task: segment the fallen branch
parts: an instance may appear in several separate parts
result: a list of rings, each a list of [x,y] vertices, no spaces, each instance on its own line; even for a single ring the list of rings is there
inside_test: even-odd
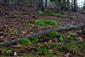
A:
[[[70,30],[75,29],[82,29],[85,25],[83,24],[80,24],[76,25],[68,25],[70,26],[67,25],[62,27],[51,29],[47,30],[43,32],[38,33],[27,36],[25,37],[29,39],[32,38],[36,38],[42,35],[48,34],[48,33],[53,31],[57,31],[57,32]],[[17,44],[18,43],[20,39],[16,39],[18,40],[7,41],[9,42],[4,42],[0,43],[0,47],[4,47]]]

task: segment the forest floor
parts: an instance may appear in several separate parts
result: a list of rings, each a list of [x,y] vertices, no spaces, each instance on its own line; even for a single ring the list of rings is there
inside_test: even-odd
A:
[[[71,12],[62,12],[64,13],[63,16],[36,16],[35,13],[35,9],[31,8],[27,7],[29,8],[25,7],[17,7],[13,8],[12,6],[12,8],[6,7],[0,7],[0,42],[4,42],[13,40],[19,38],[24,37],[28,35],[36,33],[45,31],[46,30],[54,28],[54,27],[46,27],[42,28],[36,27],[38,26],[34,24],[35,19],[36,20],[40,20],[38,19],[45,20],[43,19],[48,20],[56,20],[58,22],[58,26],[56,26],[56,27],[63,26],[61,27],[68,25],[68,26],[71,25],[85,24],[85,14],[80,13],[76,12],[77,13]],[[66,31],[60,32],[65,35],[66,34],[70,32],[74,32],[74,33],[82,31],[77,29],[76,30]],[[63,52],[59,52],[62,53],[62,56],[61,54],[57,54],[60,55],[57,57],[63,57],[64,56]],[[36,56],[31,56],[33,55],[29,53],[31,57],[35,57]],[[80,57],[75,55],[73,56],[71,57]],[[84,52],[82,56],[85,57]],[[19,56],[21,57],[25,57],[24,54],[23,56]],[[58,56],[54,56],[52,57],[56,57]],[[56,52],[58,53],[59,51]],[[12,56],[7,56],[10,57]],[[43,57],[45,56],[40,56]],[[76,37],[78,37],[77,35]],[[85,38],[84,36],[83,38]]]

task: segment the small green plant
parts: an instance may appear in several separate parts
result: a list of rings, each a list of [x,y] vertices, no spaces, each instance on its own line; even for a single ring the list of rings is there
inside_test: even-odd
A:
[[[48,48],[44,47],[38,47],[33,50],[38,54],[44,54],[44,55],[48,54]]]
[[[51,38],[56,38],[60,41],[62,41],[60,42],[64,41],[64,36],[61,34],[57,32],[52,32],[48,33],[48,36]]]
[[[54,46],[55,50],[62,52],[66,52],[67,50],[67,49],[58,44]]]
[[[63,17],[64,16],[63,13],[51,11],[50,11],[46,12],[47,17],[48,16],[52,16]]]
[[[55,20],[47,20],[45,21],[48,25],[52,25],[55,26],[59,23]]]
[[[51,38],[60,37],[60,34],[57,32],[51,32],[47,34],[49,35],[48,36]]]
[[[40,21],[40,23],[36,24],[40,27],[46,27],[48,25],[43,21]]]
[[[81,49],[85,49],[85,41],[83,42],[78,43],[79,48]]]
[[[40,27],[43,27],[47,25],[44,20],[35,20],[35,24]]]
[[[49,49],[45,47],[40,48],[42,49],[42,53],[46,55],[49,54]]]
[[[64,15],[57,13],[56,16],[59,17],[64,17]]]
[[[59,44],[55,45],[55,48],[58,50],[62,48],[61,45],[57,45]]]
[[[39,41],[39,39],[37,38],[33,38],[29,40],[33,43],[35,43]]]
[[[44,12],[40,10],[39,11],[38,10],[36,14],[39,16],[52,16],[63,17],[63,15],[64,17],[63,12],[61,12],[49,11]]]
[[[37,15],[39,16],[43,16],[45,13],[43,11],[39,10],[38,12],[37,10]]]
[[[64,47],[65,48],[70,51],[74,54],[77,54],[78,53],[80,49],[78,45],[77,44],[73,42],[68,42],[70,43],[66,43]]]
[[[11,55],[13,50],[9,48],[5,48],[3,49],[2,50],[2,54],[5,55]]]
[[[31,57],[27,54],[26,54],[22,57]]]
[[[42,54],[42,50],[41,47],[36,47],[38,48],[34,48],[34,53],[35,51],[36,55],[38,55]]]
[[[24,48],[20,48],[15,50],[17,51],[15,52],[20,53],[22,53],[26,50]]]
[[[67,39],[70,40],[76,40],[76,34],[74,33],[70,33],[67,35]]]
[[[45,13],[47,14],[45,15],[50,16],[56,16],[56,12],[50,11],[49,11]]]
[[[20,44],[24,46],[28,46],[32,44],[32,43],[29,39],[25,38],[21,38],[19,42]]]
[[[35,50],[36,54],[41,55],[46,55],[48,57],[52,57],[52,54],[50,54],[49,49],[50,48],[43,46],[45,47],[39,47],[34,49],[34,52]]]
[[[65,41],[64,40],[64,35],[60,34],[60,37],[57,39],[61,42]]]
[[[57,26],[58,22],[55,20],[35,20],[35,24],[39,27],[44,27],[53,26]]]
[[[9,34],[17,35],[19,32],[16,28],[10,28],[8,31]]]

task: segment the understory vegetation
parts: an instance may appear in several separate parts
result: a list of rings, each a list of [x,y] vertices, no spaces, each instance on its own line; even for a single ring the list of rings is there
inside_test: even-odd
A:
[[[37,11],[36,15],[41,16],[52,16],[63,17],[64,15],[64,13],[63,12],[59,12],[51,11],[47,11],[45,12],[40,10],[38,11]]]
[[[85,48],[85,41],[81,41],[79,40],[78,42],[78,39],[76,35],[76,33],[72,33],[70,32],[66,35],[68,36],[63,36],[65,35],[57,32],[50,32],[46,35],[43,35],[38,38],[35,38],[29,39],[25,37],[20,39],[18,47],[14,48],[16,49],[10,47],[8,48],[4,48],[0,49],[0,54],[3,54],[5,56],[12,56],[12,53],[13,55],[15,51],[16,52],[18,56],[20,52],[22,54],[25,52],[29,53],[30,54],[30,53],[34,55],[32,56],[37,56],[35,57],[39,56],[42,56],[51,57],[59,55],[60,57],[63,53],[63,57],[65,53],[72,53],[74,56],[76,54],[77,55],[84,50],[85,50],[84,46]],[[27,56],[25,57],[31,57],[32,55],[31,56],[29,55],[24,54],[26,55],[23,57]],[[56,53],[59,52],[60,54],[60,55]],[[80,56],[82,56],[81,54]]]
[[[29,7],[22,6],[18,6],[10,9],[10,5],[9,7],[3,6],[5,7],[0,7],[0,15],[1,13],[0,18],[0,57],[85,57],[85,14],[82,14],[78,12],[72,12],[52,10],[52,8],[48,10],[48,9],[41,10],[35,9],[32,7],[32,9],[29,5]],[[84,27],[80,26],[81,23],[82,25],[83,23]],[[79,28],[76,28],[78,24]],[[70,25],[72,28],[70,29],[69,30]],[[13,41],[14,43],[10,42]],[[43,0],[38,0],[41,1]],[[73,28],[74,27],[75,25],[75,28]]]
[[[35,24],[39,27],[48,27],[57,26],[58,24],[59,23],[55,20],[45,20],[41,19],[39,20],[35,20]]]

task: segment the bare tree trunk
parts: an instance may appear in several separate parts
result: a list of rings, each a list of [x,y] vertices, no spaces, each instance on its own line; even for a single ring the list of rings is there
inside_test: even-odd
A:
[[[0,0],[0,4],[5,5],[13,5],[17,4],[17,0]]]
[[[8,0],[4,0],[2,1],[3,5],[8,5]]]
[[[38,9],[42,10],[43,12],[44,10],[44,5],[43,0],[38,0]]]
[[[77,0],[72,0],[72,11],[76,12],[77,10]]]
[[[77,10],[77,0],[74,0],[74,12],[78,11]]]
[[[0,0],[0,4],[3,4],[3,0]]]
[[[65,12],[67,10],[66,7],[67,7],[66,2],[68,1],[64,0],[63,0],[62,4],[62,8]]]
[[[45,0],[45,9],[47,6],[47,0]]]
[[[67,9],[69,12],[70,8],[70,0],[67,0]]]

